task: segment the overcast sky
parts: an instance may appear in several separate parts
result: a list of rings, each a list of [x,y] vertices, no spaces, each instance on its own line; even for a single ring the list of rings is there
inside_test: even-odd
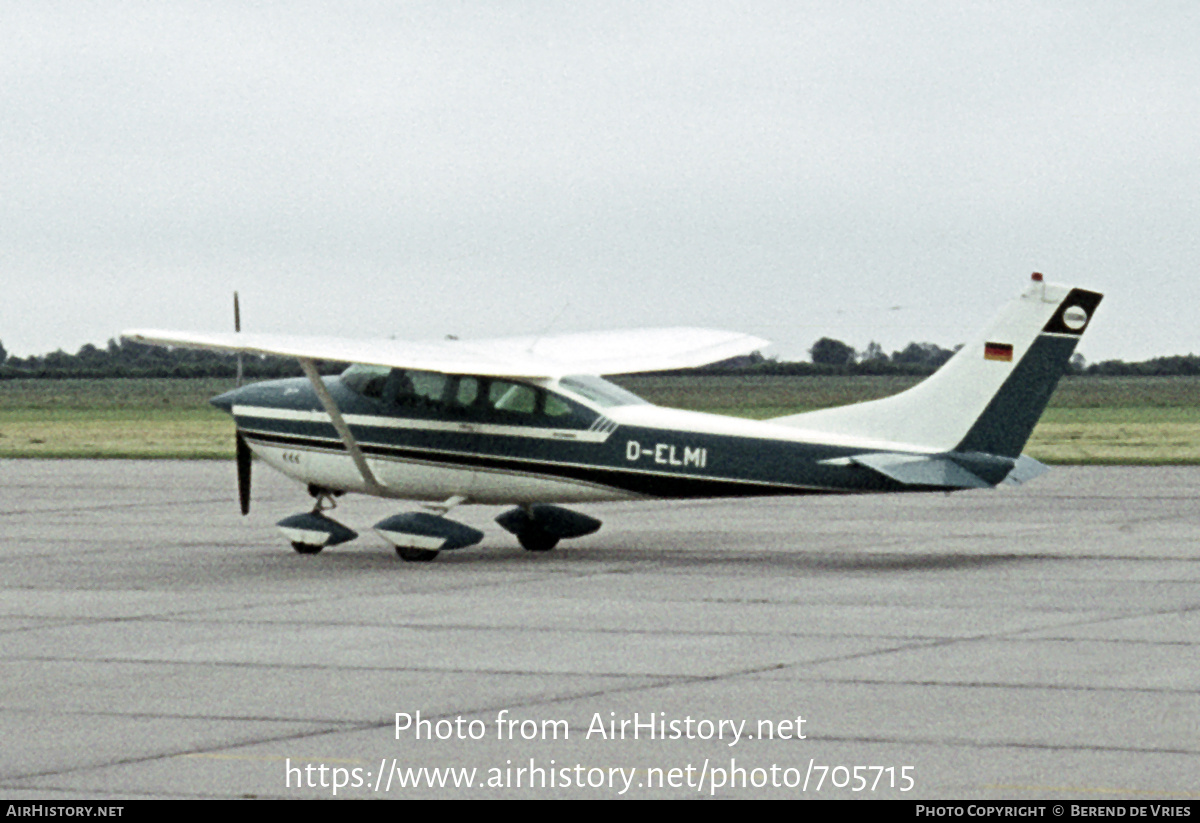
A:
[[[102,344],[128,327],[224,330],[232,326],[231,292],[240,290],[244,330],[419,338],[693,324],[745,331],[776,341],[779,356],[802,357],[815,339],[828,334],[861,349],[876,339],[890,352],[912,340],[961,343],[1039,270],[1050,280],[1102,290],[1107,296],[1079,350],[1090,360],[1200,352],[1200,4],[1193,2],[617,2],[0,2],[0,341],[15,356]]]

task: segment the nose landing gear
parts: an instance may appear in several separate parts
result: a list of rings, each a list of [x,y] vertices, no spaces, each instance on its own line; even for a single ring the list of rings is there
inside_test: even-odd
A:
[[[311,512],[296,514],[279,521],[277,525],[289,541],[296,552],[306,555],[315,555],[328,546],[337,545],[354,539],[359,535],[355,531],[326,516],[323,512],[337,507],[333,498],[339,494],[310,485],[309,491],[317,500]]]

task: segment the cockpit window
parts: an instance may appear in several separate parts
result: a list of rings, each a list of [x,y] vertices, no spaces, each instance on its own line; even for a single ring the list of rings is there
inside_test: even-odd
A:
[[[385,387],[384,400],[398,406],[412,406],[434,408],[443,406],[443,400],[450,377],[441,373],[413,370],[394,369],[390,375],[389,384]]]
[[[390,367],[358,364],[353,364],[341,374],[342,383],[357,394],[377,399],[381,399],[384,386],[391,371]]]
[[[628,405],[646,405],[648,402],[634,394],[599,377],[586,375],[576,375],[560,378],[559,385],[566,389],[594,402],[602,407],[608,407]]]

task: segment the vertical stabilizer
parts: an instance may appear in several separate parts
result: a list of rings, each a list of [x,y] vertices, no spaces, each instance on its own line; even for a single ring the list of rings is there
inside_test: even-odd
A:
[[[1100,293],[1043,282],[1036,274],[1027,290],[1003,309],[979,336],[963,347],[933,375],[905,392],[878,400],[779,418],[771,422],[820,432],[887,442],[920,450],[978,452],[1018,457],[1102,298]]]

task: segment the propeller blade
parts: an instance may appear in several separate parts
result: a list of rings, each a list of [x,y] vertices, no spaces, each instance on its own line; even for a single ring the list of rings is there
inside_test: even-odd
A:
[[[236,454],[238,489],[241,513],[247,515],[250,509],[252,451],[239,431],[236,436]]]
[[[238,295],[238,291],[234,291],[234,318],[235,332],[241,332],[240,309]],[[239,389],[243,384],[243,365],[242,352],[237,352],[237,362],[236,385]]]

